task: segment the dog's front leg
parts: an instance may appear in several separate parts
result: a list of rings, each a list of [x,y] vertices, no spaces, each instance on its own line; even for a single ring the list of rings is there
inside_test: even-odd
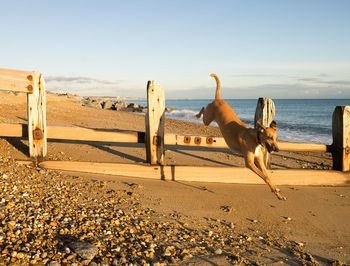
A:
[[[255,161],[257,165],[257,166],[261,171],[267,178],[265,181],[270,187],[272,191],[277,197],[278,199],[282,200],[286,200],[286,197],[282,196],[280,192],[280,189],[274,186],[270,180],[268,176],[267,170],[265,166],[263,155],[262,153],[257,157],[255,157]]]
[[[272,192],[276,195],[278,199],[282,200],[286,200],[286,198],[282,196],[279,192],[279,189],[274,186],[269,178],[265,167],[264,166],[259,168],[255,165],[255,157],[253,153],[249,152],[243,157],[245,157],[245,161],[246,167],[253,171],[255,173],[262,178],[265,182],[270,188]],[[261,157],[261,162],[263,166],[263,161]],[[260,167],[260,164],[257,160],[257,162]]]

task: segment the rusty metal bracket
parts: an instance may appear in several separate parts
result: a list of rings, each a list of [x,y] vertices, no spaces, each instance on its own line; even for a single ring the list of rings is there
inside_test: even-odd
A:
[[[211,137],[207,137],[206,139],[206,143],[209,144],[213,144],[213,138]]]
[[[345,152],[346,154],[350,154],[350,147],[348,146],[346,147],[345,148]]]
[[[35,140],[39,140],[43,139],[43,135],[44,135],[42,130],[38,128],[37,127],[34,131],[33,129],[33,139]]]
[[[194,143],[198,145],[201,143],[201,137],[195,137],[194,139]]]
[[[191,137],[189,136],[185,136],[184,138],[184,142],[185,144],[189,144],[191,141]]]
[[[28,85],[27,87],[28,93],[32,93],[33,91],[33,86],[32,85]]]

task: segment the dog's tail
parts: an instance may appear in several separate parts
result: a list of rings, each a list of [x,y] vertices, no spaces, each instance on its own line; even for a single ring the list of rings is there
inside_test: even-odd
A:
[[[218,100],[216,99],[221,99],[221,95],[220,92],[221,86],[220,81],[217,75],[213,73],[209,75],[211,76],[209,77],[213,77],[216,81],[216,88],[215,99]]]

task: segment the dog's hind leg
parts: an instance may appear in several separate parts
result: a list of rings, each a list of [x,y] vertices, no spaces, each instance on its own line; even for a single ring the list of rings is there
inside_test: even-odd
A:
[[[263,161],[261,160],[257,160],[258,167],[256,164],[255,166],[255,158],[254,153],[249,153],[244,156],[245,157],[245,161],[246,167],[253,171],[255,173],[262,178],[265,182],[270,188],[272,192],[276,195],[278,199],[282,200],[286,200],[286,198],[282,196],[279,192],[279,189],[274,186],[268,176],[266,169],[263,164]],[[263,167],[262,168],[260,163],[262,163]]]

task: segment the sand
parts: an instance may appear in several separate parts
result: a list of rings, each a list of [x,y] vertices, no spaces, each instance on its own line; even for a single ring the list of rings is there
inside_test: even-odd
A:
[[[258,263],[267,264],[280,263],[291,264],[309,263],[313,264],[350,263],[350,187],[322,187],[284,186],[280,187],[288,201],[280,201],[271,193],[266,185],[247,185],[149,180],[116,176],[109,176],[75,173],[62,173],[66,179],[72,180],[76,177],[85,182],[102,181],[106,183],[104,189],[122,190],[130,184],[137,184],[137,201],[141,203],[143,208],[151,208],[161,217],[172,217],[173,222],[186,222],[190,228],[199,232],[210,230],[216,233],[232,225],[235,237],[241,236],[250,242],[249,237],[255,240],[240,252],[240,247],[223,245],[221,254],[217,249],[211,254],[196,255],[191,258],[185,257],[175,261],[164,261],[172,264],[223,265],[233,263],[232,253],[246,259],[245,263]],[[144,118],[142,114],[129,113],[120,111],[105,110],[82,106],[79,98],[47,94],[47,125],[76,126],[91,128],[133,130],[144,131]],[[49,142],[47,159],[58,160],[111,162],[131,163],[138,162],[145,162],[145,150],[143,145],[122,146],[94,144],[77,144],[61,142]],[[227,150],[204,150],[173,147],[166,151],[166,161],[171,164],[184,165],[199,165],[218,166],[222,165],[243,166],[243,159]],[[281,152],[272,155],[272,168],[286,169],[291,168],[314,168],[327,169],[331,167],[331,156],[326,154]],[[0,123],[26,123],[26,104],[24,95],[0,92]],[[220,136],[218,129],[181,121],[166,120],[166,133]],[[15,139],[1,141],[3,156],[10,156],[14,159],[22,160],[27,159],[26,141]],[[267,235],[272,237],[270,248],[266,249],[266,243],[260,243]]]

